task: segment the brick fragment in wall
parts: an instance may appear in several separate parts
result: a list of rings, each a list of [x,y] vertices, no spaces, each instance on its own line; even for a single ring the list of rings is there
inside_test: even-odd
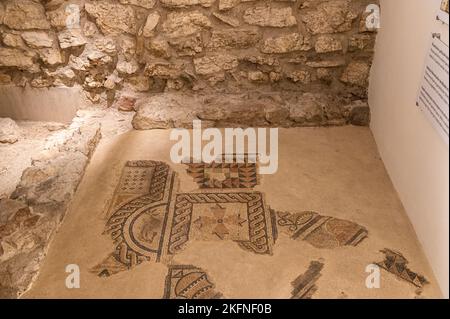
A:
[[[168,43],[174,48],[179,56],[193,56],[203,51],[203,39],[199,33],[194,35],[175,39],[169,39]]]
[[[298,51],[308,51],[311,47],[307,38],[298,33],[293,33],[284,35],[277,37],[269,38],[265,40],[261,48],[261,52],[269,54],[270,53],[278,53],[276,54]]]
[[[295,83],[299,83],[304,84],[306,85],[311,83],[311,73],[308,71],[302,70],[298,70],[296,71],[295,71],[288,73],[287,77],[293,81]]]
[[[366,62],[352,61],[347,67],[344,71],[341,77],[342,82],[363,87],[366,87],[370,70],[370,66]]]
[[[316,9],[306,11],[301,17],[308,31],[313,34],[323,34],[343,32],[350,31],[352,28],[352,23],[357,17],[357,13],[353,11],[350,5],[352,1],[348,0],[328,0],[330,1],[325,1],[319,4]]]
[[[260,34],[257,30],[251,29],[241,29],[243,30],[231,29],[233,30],[228,30],[212,31],[211,37],[209,43],[208,41],[207,47],[211,49],[224,48],[230,49],[233,48],[248,48],[254,46],[258,43],[261,38]]]
[[[8,32],[4,32],[2,36],[2,40],[4,45],[8,47],[17,48],[22,48],[22,49],[26,48],[26,46],[20,34],[17,34]]]
[[[127,6],[106,1],[97,1],[85,4],[85,9],[89,16],[91,16],[96,22],[101,31],[105,34],[110,35],[120,35],[123,33],[136,35],[137,31],[137,22],[135,12],[131,6]]]
[[[349,52],[360,51],[373,52],[375,43],[375,36],[371,34],[358,34],[351,36],[349,40]]]
[[[336,59],[328,59],[324,60],[310,61],[306,62],[306,64],[308,67],[317,68],[333,68],[340,67],[346,65],[346,61],[342,58],[338,58]]]
[[[238,66],[238,62],[237,58],[232,55],[226,54],[215,54],[212,55],[194,59],[194,64],[196,73],[201,75],[205,75],[217,73],[234,69]]]
[[[0,67],[14,67],[20,70],[28,70],[36,68],[34,61],[35,54],[30,51],[24,51],[19,49],[1,48],[0,46]]]
[[[280,65],[280,61],[277,58],[265,56],[255,55],[247,55],[239,58],[240,61],[244,61],[258,65],[264,66],[262,65],[272,66],[276,67]]]
[[[64,62],[63,57],[61,53],[58,49],[50,48],[43,48],[38,51],[39,56],[42,62],[47,66],[53,66],[61,64]]]
[[[339,51],[343,50],[342,42],[338,38],[328,35],[322,35],[317,38],[315,45],[315,51],[318,53],[325,53]]]
[[[26,31],[21,34],[22,38],[29,47],[34,48],[51,48],[53,45],[53,38],[46,33],[47,32],[37,31]]]
[[[265,82],[269,80],[269,76],[265,73],[260,71],[252,71],[248,73],[248,78],[250,81],[257,82]]]
[[[84,46],[87,42],[87,41],[84,37],[80,29],[66,29],[58,33],[58,39],[61,49],[65,49],[73,47]]]
[[[202,13],[198,11],[193,11],[191,12],[171,12],[167,14],[167,18],[163,24],[163,30],[167,35],[169,37],[173,38],[187,36],[198,32],[205,28],[211,28],[211,23],[208,17]]]
[[[138,76],[133,76],[129,77],[124,80],[124,87],[128,90],[130,90],[136,92],[146,92],[150,90],[151,84],[149,77],[142,75],[136,75]]]
[[[159,57],[167,59],[171,57],[171,51],[170,47],[168,43],[165,39],[157,37],[153,37],[155,38],[149,39],[145,42],[145,46],[148,51],[151,55],[155,57]]]
[[[43,6],[38,2],[30,0],[8,0],[4,2],[5,7],[3,17],[3,23],[7,26],[12,29],[21,30],[26,30],[37,29],[46,30],[50,29],[50,24],[47,19],[45,14],[45,10]]]
[[[181,64],[173,64],[166,62],[151,62],[146,65],[145,70],[145,75],[152,77],[168,79],[174,79],[180,77],[183,72],[183,65]]]
[[[60,6],[51,10],[47,10],[46,12],[46,16],[49,22],[52,27],[59,31],[66,29],[67,25],[66,21],[70,13],[68,9],[66,12],[66,7],[64,6]]]

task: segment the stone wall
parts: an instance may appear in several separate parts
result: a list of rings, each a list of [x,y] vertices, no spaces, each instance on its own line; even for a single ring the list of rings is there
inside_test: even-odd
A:
[[[365,26],[367,4],[378,2],[371,0],[108,0],[93,1],[70,0],[0,0],[0,84],[43,88],[53,86],[80,86],[90,101],[105,106],[115,105],[125,98],[164,92],[181,92],[198,96],[212,94],[233,94],[247,92],[283,92],[283,98],[299,97],[300,103],[311,100],[311,94],[328,105],[330,100],[339,114],[336,119],[321,118],[316,124],[344,124],[349,122],[348,105],[365,105],[364,114],[369,112],[366,104],[368,80],[376,33]],[[294,106],[293,113],[303,113],[304,105]],[[303,123],[290,119],[296,125]]]
[[[0,298],[16,298],[28,289],[38,273],[40,265],[44,258],[49,244],[65,215],[68,206],[84,174],[85,169],[101,137],[101,124],[91,118],[80,116],[66,129],[57,132],[48,138],[47,144],[44,150],[35,155],[30,166],[23,171],[19,184],[9,198],[0,198]],[[6,142],[10,143],[16,142],[19,137],[13,135],[14,139]],[[0,124],[5,124],[3,119]],[[0,142],[5,142],[3,138]]]
[[[78,111],[71,124],[67,126],[55,123],[47,123],[46,127],[51,133],[45,137],[45,145],[34,152],[29,165],[23,172],[21,178],[11,195],[0,192],[0,298],[16,298],[23,294],[31,285],[39,272],[40,266],[46,255],[50,243],[62,223],[87,166],[97,146],[101,142],[109,143],[114,137],[130,130],[132,114],[111,110],[87,109]],[[0,118],[0,144],[4,142],[0,151],[10,154],[4,159],[0,156],[0,168],[18,149],[8,149],[9,143],[21,143],[25,138],[13,120]],[[17,170],[16,166],[8,165],[8,169]]]

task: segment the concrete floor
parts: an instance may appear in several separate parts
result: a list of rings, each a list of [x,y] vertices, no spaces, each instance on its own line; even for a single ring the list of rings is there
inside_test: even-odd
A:
[[[219,297],[232,298],[430,298],[441,296],[434,277],[410,223],[386,172],[369,129],[362,127],[283,129],[279,130],[279,166],[277,174],[258,176],[258,185],[250,188],[200,190],[192,175],[187,174],[187,165],[170,163],[169,152],[172,144],[167,130],[131,131],[99,145],[62,225],[52,243],[37,280],[23,298],[197,298]],[[171,185],[171,170],[165,171],[166,185],[150,184],[150,193],[158,186],[162,197],[157,198],[147,194],[149,177],[154,182],[162,163],[146,162],[128,164],[121,179],[122,171],[129,160],[165,161],[176,174]],[[381,287],[372,289],[366,288],[366,267],[374,262],[391,270],[380,269]],[[77,264],[80,269],[80,289],[67,289],[65,282],[68,275],[65,271],[68,264]],[[139,179],[145,191],[137,187],[130,191],[129,176]],[[179,205],[184,205],[183,199],[193,204],[187,210],[179,209]],[[387,249],[398,252],[387,251],[388,258],[380,251]],[[223,171],[211,172],[223,177]],[[118,218],[129,216],[118,223]],[[232,200],[237,197],[249,200]],[[252,215],[258,209],[260,213]]]

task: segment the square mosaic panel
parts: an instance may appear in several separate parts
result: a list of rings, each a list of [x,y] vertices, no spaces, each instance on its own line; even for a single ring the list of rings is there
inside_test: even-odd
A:
[[[258,192],[211,192],[207,193],[178,193],[172,203],[168,220],[168,240],[165,245],[166,255],[173,255],[183,250],[188,241],[193,238],[205,240],[211,239],[216,240],[232,240],[237,242],[241,248],[259,254],[272,254],[272,248],[274,241],[273,229],[270,210],[265,205],[262,193]]]
[[[251,163],[247,162],[243,163],[219,163],[214,162],[210,163],[189,163],[188,166],[187,173],[194,178],[194,181],[198,184],[200,189],[213,189],[236,188],[252,188],[259,184],[259,176],[257,172],[257,167],[256,163]]]

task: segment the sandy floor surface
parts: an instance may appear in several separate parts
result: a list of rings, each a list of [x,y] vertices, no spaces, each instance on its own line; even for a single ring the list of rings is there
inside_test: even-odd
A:
[[[192,166],[171,163],[169,154],[172,144],[167,130],[131,131],[101,143],[94,154],[65,219],[52,243],[37,280],[23,298],[214,298],[222,296],[228,298],[429,298],[441,296],[436,282],[415,234],[381,161],[369,129],[360,127],[283,129],[279,131],[279,162],[277,174],[259,175],[255,167],[249,164],[239,166],[227,165],[210,166],[201,164]],[[80,288],[71,289],[66,286],[66,266],[74,264],[80,268]],[[379,266],[380,288],[367,288],[368,275],[367,266],[375,263]]]

